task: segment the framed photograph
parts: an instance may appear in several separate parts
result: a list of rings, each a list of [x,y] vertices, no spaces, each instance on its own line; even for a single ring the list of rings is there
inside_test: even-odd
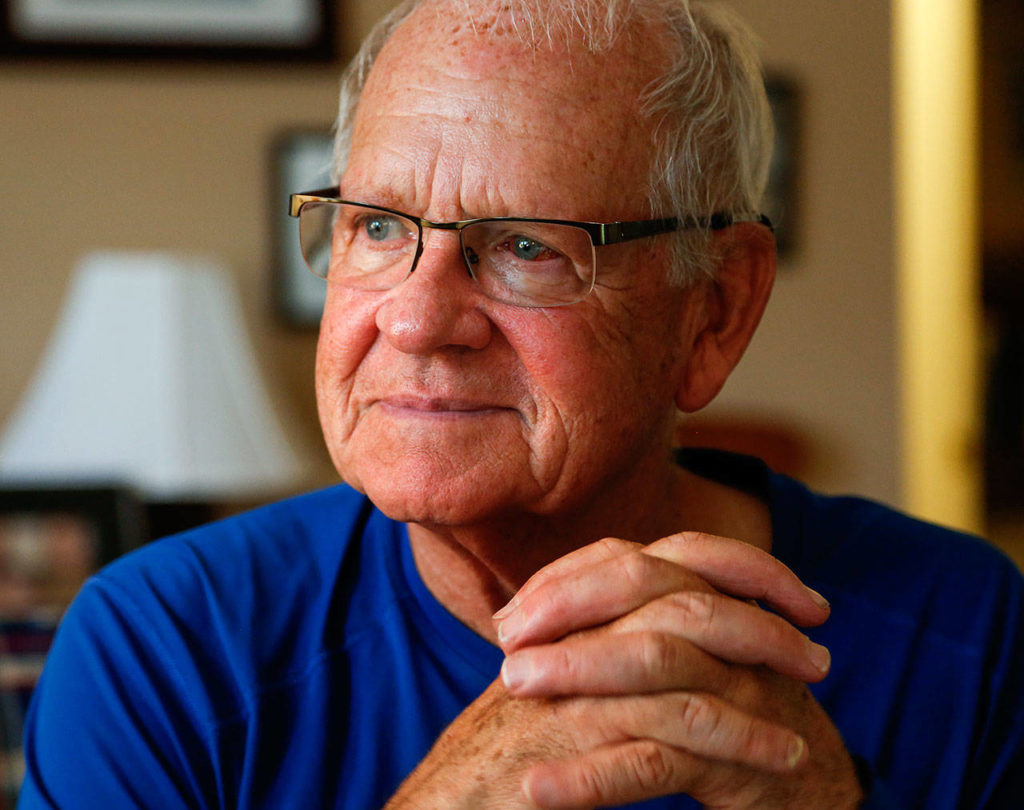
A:
[[[44,662],[56,630],[57,620],[50,618],[16,620],[0,619],[0,810],[14,810],[24,776],[24,760],[22,750],[22,740],[25,718],[33,691],[42,671]]]
[[[274,251],[273,298],[276,314],[289,326],[302,329],[316,328],[319,324],[326,294],[326,283],[309,270],[302,256],[299,244],[298,220],[288,214],[288,198],[290,194],[329,186],[333,147],[333,135],[326,128],[288,132],[277,139],[273,148],[274,182],[272,187]]]
[[[18,489],[0,489],[0,810],[14,808],[25,770],[21,747],[25,714],[62,614],[87,578],[101,566],[144,541],[146,530],[142,504],[127,491],[113,488],[83,489]]]
[[[143,0],[0,0],[3,11],[0,33],[0,52],[4,55],[33,55],[91,57],[174,57],[329,59],[335,55],[334,3],[329,0]]]
[[[795,85],[787,80],[776,77],[767,79],[766,84],[775,127],[775,141],[768,183],[764,201],[764,210],[775,226],[775,234],[780,255],[786,254],[794,248],[797,227],[797,157],[799,145],[799,116],[798,95]]]
[[[141,503],[126,490],[111,488],[39,489],[0,489],[0,619],[27,620],[59,616],[89,575],[103,565],[142,543],[147,535],[145,515]]]

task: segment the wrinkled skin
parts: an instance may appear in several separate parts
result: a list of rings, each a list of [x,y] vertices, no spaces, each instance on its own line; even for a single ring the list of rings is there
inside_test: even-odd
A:
[[[408,522],[416,563],[427,586],[453,614],[508,653],[503,675],[453,723],[389,807],[589,807],[685,792],[714,807],[852,807],[860,791],[839,735],[803,685],[823,677],[822,654],[795,626],[824,622],[828,609],[770,556],[770,518],[763,503],[679,470],[669,452],[676,409],[697,410],[713,398],[746,347],[767,299],[774,271],[774,242],[760,226],[744,224],[716,237],[723,258],[717,282],[676,289],[665,281],[667,240],[657,237],[600,249],[598,284],[589,298],[567,307],[527,309],[487,300],[467,275],[453,233],[429,231],[416,272],[389,292],[367,292],[329,286],[317,358],[317,397],[327,446],[342,476],[391,517]],[[652,123],[639,116],[638,97],[664,60],[656,31],[640,31],[645,47],[597,56],[559,46],[529,52],[518,40],[467,26],[452,28],[430,10],[418,12],[394,34],[375,65],[357,111],[352,150],[341,184],[344,196],[440,221],[506,215],[609,221],[645,218]],[[490,616],[515,594],[517,599],[495,624]],[[756,598],[776,605],[777,616],[747,601]]]

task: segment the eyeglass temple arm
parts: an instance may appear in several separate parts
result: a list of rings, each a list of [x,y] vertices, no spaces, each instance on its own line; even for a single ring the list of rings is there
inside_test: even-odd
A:
[[[289,195],[289,215],[292,217],[298,217],[302,206],[307,202],[313,201],[318,199],[326,201],[340,201],[339,196],[340,190],[340,186],[333,186],[306,192],[293,194]]]
[[[599,230],[597,234],[593,234],[596,245],[609,245],[629,241],[648,236],[675,231],[679,226],[679,221],[676,217],[643,221],[631,222],[618,222],[599,225]]]
[[[737,216],[730,214],[717,213],[705,220],[694,220],[692,227],[699,227],[708,228],[712,230],[720,230],[744,222],[753,222],[767,227],[770,231],[774,232],[774,225],[769,217],[762,213],[746,216]]]
[[[750,217],[742,217],[724,213],[716,213],[706,218],[669,218],[630,222],[619,222],[599,225],[596,233],[592,234],[597,245],[615,244],[653,235],[675,231],[691,229],[720,230],[741,222],[756,222],[774,231],[774,227],[767,215],[761,214]]]

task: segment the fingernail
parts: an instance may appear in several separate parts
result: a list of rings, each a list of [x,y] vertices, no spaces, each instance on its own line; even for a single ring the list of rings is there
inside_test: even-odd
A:
[[[527,684],[532,674],[532,667],[528,657],[512,655],[505,658],[501,670],[501,677],[507,689],[515,690]]]
[[[513,611],[509,616],[501,621],[497,627],[497,634],[500,643],[506,644],[514,640],[524,627],[525,619],[521,612]]]
[[[824,610],[830,610],[830,602],[818,592],[806,586],[805,587],[806,591],[820,608]]]
[[[518,595],[516,595],[503,607],[493,614],[492,618],[495,620],[500,620],[504,618],[512,612],[518,607],[519,601]]]
[[[808,640],[808,654],[813,664],[820,672],[825,673],[829,671],[831,664],[831,658],[830,651],[825,647]]]
[[[793,769],[802,762],[806,748],[806,745],[802,737],[796,736],[790,741],[787,752],[786,759],[786,764],[789,769]]]

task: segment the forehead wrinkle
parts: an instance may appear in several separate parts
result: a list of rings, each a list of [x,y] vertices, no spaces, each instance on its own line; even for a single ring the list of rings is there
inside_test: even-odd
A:
[[[621,215],[649,210],[645,188],[647,159],[638,132],[638,101],[654,54],[608,63],[604,55],[581,54],[575,76],[565,75],[565,53],[510,47],[470,33],[442,41],[437,32],[412,28],[404,36],[400,27],[380,56],[364,91],[364,101],[373,96],[373,108],[358,110],[353,145],[361,154],[364,177],[369,184],[375,182],[370,172],[389,179],[409,212],[427,216],[425,209],[432,207],[431,218],[457,218],[459,206],[470,215],[512,215],[583,219],[631,218]],[[396,158],[390,168],[374,154],[387,142]],[[389,135],[405,130],[411,135],[392,139]],[[583,80],[592,73],[590,85]]]
[[[578,103],[576,79],[588,74],[607,91],[617,89],[616,95],[623,99],[637,100],[643,88],[667,66],[663,32],[643,31],[644,48],[622,46],[598,53],[588,51],[575,36],[563,42],[529,43],[516,36],[497,35],[488,25],[480,29],[460,27],[453,33],[437,20],[421,19],[414,13],[385,47],[379,61],[384,61],[385,53],[393,71],[414,79],[418,92],[437,92],[443,83],[430,83],[425,74],[446,75],[450,79],[469,82],[493,80],[497,76],[512,87],[519,85],[536,94],[542,88],[547,98],[560,93],[564,102]],[[396,43],[403,33],[412,38],[412,43]],[[423,62],[423,53],[429,54],[430,62]],[[640,75],[646,75],[646,79],[637,84]],[[567,89],[561,78],[569,79]],[[407,24],[412,30],[403,31]]]

